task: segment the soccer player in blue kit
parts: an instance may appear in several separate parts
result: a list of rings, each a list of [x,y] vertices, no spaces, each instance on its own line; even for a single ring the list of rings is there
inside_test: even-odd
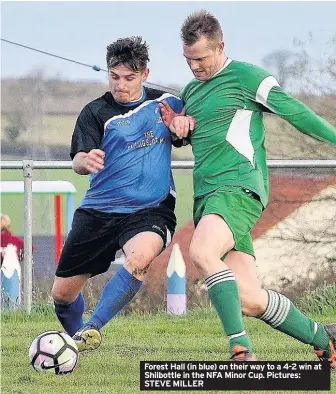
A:
[[[78,117],[72,138],[71,153],[74,172],[83,175],[90,174],[90,186],[74,216],[72,227],[64,246],[57,269],[52,291],[56,314],[65,331],[74,338],[80,351],[95,349],[101,344],[101,328],[111,320],[121,309],[127,305],[139,290],[149,265],[170,243],[176,226],[176,218],[174,213],[176,192],[171,170],[171,145],[181,146],[185,143],[172,134],[162,121],[159,104],[164,99],[179,114],[183,108],[183,103],[179,98],[161,91],[144,87],[149,71],[147,67],[148,57],[148,47],[141,37],[131,37],[118,40],[108,46],[106,56],[110,91],[85,106]],[[84,299],[81,291],[89,278],[107,271],[119,249],[125,254],[125,263],[107,283],[88,323],[83,323]]]

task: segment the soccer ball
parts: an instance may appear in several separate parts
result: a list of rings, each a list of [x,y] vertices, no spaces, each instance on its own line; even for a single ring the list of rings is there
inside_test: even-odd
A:
[[[77,363],[78,357],[78,351],[76,343],[68,334],[57,331],[48,331],[41,334],[33,340],[29,350],[29,356],[30,362],[34,369],[39,372],[51,372],[57,374],[64,374],[71,373],[74,369]]]

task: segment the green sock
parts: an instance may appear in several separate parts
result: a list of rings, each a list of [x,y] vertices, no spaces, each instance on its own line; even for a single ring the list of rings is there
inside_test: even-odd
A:
[[[264,314],[259,318],[274,328],[293,337],[306,344],[310,344],[319,349],[328,350],[329,337],[323,325],[316,322],[299,311],[288,298],[281,294],[271,290],[267,290],[269,298],[267,307]]]
[[[315,348],[320,349],[327,350],[329,353],[329,346],[328,346],[330,338],[325,329],[324,325],[320,323],[314,323],[316,324],[315,329],[315,334],[313,339],[312,344]]]
[[[240,345],[246,347],[252,354],[252,347],[244,327],[241,305],[237,284],[234,276],[231,270],[227,269],[228,270],[221,271],[205,279],[206,284],[208,289],[208,293],[214,307],[215,308],[223,326],[225,334],[229,337],[229,342],[230,354],[235,345]]]

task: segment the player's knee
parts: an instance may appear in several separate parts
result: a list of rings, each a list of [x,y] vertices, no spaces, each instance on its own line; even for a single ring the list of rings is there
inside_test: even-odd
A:
[[[189,255],[192,262],[198,270],[202,271],[211,264],[212,258],[209,252],[203,248],[198,246],[199,245],[190,245],[189,251]]]
[[[254,317],[256,317],[262,315],[265,309],[261,298],[257,296],[259,295],[255,292],[253,297],[252,293],[249,295],[246,294],[241,296],[242,312],[245,316]]]
[[[64,288],[63,288],[60,286],[56,286],[54,285],[51,291],[51,295],[54,301],[54,302],[64,304],[69,304],[73,302],[77,298],[78,294],[75,294],[71,293]]]
[[[145,275],[147,272],[151,264],[155,257],[155,253],[146,253],[146,255],[144,254],[133,254],[131,258],[128,258],[125,264],[125,268],[132,273],[133,276],[141,280],[142,280]]]

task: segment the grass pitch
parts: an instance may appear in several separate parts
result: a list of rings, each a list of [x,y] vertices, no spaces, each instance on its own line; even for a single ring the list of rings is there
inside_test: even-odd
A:
[[[62,376],[35,372],[28,362],[28,349],[33,339],[42,332],[53,329],[61,329],[54,314],[51,306],[43,306],[28,316],[20,312],[10,313],[4,312],[2,318],[2,393],[7,394],[131,394],[140,393],[139,384],[139,369],[140,361],[164,361],[168,360],[185,361],[227,361],[227,343],[215,313],[212,309],[197,309],[182,317],[172,317],[163,312],[155,315],[143,315],[133,314],[116,318],[103,329],[103,342],[100,348],[93,352],[80,355],[79,362],[73,374]],[[303,345],[299,342],[270,328],[263,323],[252,319],[246,319],[246,327],[254,344],[254,349],[260,360],[287,361],[316,361],[310,346]],[[336,391],[336,374],[332,372],[332,382],[331,393]],[[327,323],[335,319],[332,315],[323,317],[322,322]],[[301,391],[271,391],[275,393],[304,393]],[[323,393],[327,392],[309,391],[309,393]],[[198,393],[199,391],[186,391],[190,393]],[[210,393],[215,393],[215,391],[200,391]],[[160,393],[166,391],[150,391]],[[254,393],[246,391],[242,394]],[[225,393],[238,393],[229,391]]]

